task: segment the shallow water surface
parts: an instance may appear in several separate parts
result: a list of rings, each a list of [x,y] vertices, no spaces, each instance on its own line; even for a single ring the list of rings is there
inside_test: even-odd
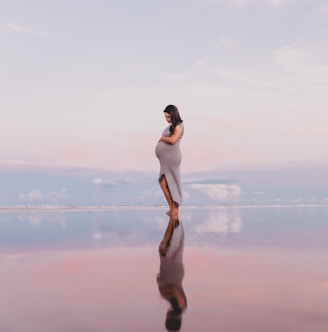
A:
[[[271,332],[321,332],[328,331],[328,207],[226,207],[206,208],[182,207],[179,225],[169,221],[163,208],[138,208],[74,211],[0,211],[0,309],[1,313],[0,332],[41,332],[166,331],[180,326],[180,331]]]

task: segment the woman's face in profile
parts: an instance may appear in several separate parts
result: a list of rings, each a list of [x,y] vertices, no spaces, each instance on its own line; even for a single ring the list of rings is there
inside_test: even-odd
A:
[[[171,115],[170,117],[169,113],[165,112],[164,113],[165,118],[168,123],[171,123]]]

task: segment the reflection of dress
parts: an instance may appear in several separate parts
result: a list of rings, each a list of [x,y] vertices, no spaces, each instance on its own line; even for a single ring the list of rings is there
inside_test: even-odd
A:
[[[165,291],[172,287],[176,288],[183,299],[184,304],[181,310],[185,309],[187,305],[187,301],[182,285],[182,281],[184,277],[183,253],[184,243],[184,233],[183,224],[181,223],[176,227],[174,228],[171,240],[169,245],[168,250],[165,256],[160,256],[160,271],[157,277],[157,282],[160,290],[163,297],[168,297],[167,300],[170,301],[169,292]]]
[[[183,123],[178,124],[182,129],[182,133],[178,140],[173,144],[168,144],[161,141],[156,145],[155,153],[160,163],[160,168],[159,181],[163,175],[165,175],[169,190],[171,194],[173,201],[180,205],[182,201],[181,179],[180,172],[180,166],[182,157],[180,147],[180,142],[184,132],[184,128]],[[163,131],[163,136],[170,136],[171,134],[169,129],[170,125]]]

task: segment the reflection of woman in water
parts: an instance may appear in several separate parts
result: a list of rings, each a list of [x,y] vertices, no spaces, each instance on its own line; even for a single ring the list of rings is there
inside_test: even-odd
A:
[[[178,208],[182,201],[182,196],[180,172],[180,166],[182,158],[180,148],[180,142],[184,132],[184,126],[177,107],[173,105],[169,105],[165,108],[164,113],[166,120],[169,124],[162,134],[155,149],[155,153],[160,163],[159,183],[169,206],[168,214],[178,220]]]
[[[187,307],[187,300],[182,286],[182,282],[184,275],[183,257],[184,237],[183,224],[170,218],[170,220],[164,236],[159,248],[160,256],[160,271],[157,277],[157,282],[161,296],[169,302],[171,306],[167,312],[165,324],[168,331],[177,331],[181,328],[182,314]]]

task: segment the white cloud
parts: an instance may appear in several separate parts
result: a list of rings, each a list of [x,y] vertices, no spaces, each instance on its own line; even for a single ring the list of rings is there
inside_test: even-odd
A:
[[[15,32],[27,33],[31,32],[31,30],[27,28],[25,28],[21,26],[19,26],[15,24],[8,24],[8,27],[12,30],[17,31]]]
[[[192,184],[191,187],[199,190],[207,195],[211,199],[212,199],[220,201],[224,201],[235,200],[239,198],[241,193],[241,187],[237,185],[223,184]]]
[[[91,182],[91,183],[95,185],[100,185],[107,184],[107,181],[106,181],[101,178],[95,178],[89,181]]]
[[[309,54],[306,54],[306,52],[298,47],[296,43],[294,43],[286,46],[274,52],[275,64],[285,69],[286,71],[291,72],[297,73],[298,72],[304,71],[305,67],[305,63],[309,57]]]
[[[212,233],[219,234],[224,236],[230,233],[240,233],[242,228],[242,222],[237,212],[229,213],[229,211],[223,210],[219,210],[217,211],[212,211],[209,217],[203,222],[195,227],[195,231],[198,233]]]
[[[277,6],[285,5],[285,4],[290,2],[293,0],[268,0],[263,2],[266,2],[276,7]]]
[[[209,0],[209,3],[213,4],[222,5],[228,5],[239,6],[243,5],[243,4],[248,1],[242,0]]]
[[[90,182],[94,185],[98,186],[102,186],[115,187],[124,184],[129,184],[133,183],[133,181],[129,179],[107,179],[99,178],[95,178],[91,180],[88,181]]]
[[[311,124],[307,124],[300,127],[296,127],[290,132],[291,136],[302,137],[306,138],[307,137],[323,137],[323,138],[328,136],[328,126],[324,126],[320,124],[316,125]]]
[[[15,24],[9,23],[11,24],[8,24],[9,29],[19,33],[24,33],[40,37],[48,38],[53,39],[58,39],[60,38],[58,35],[46,32],[38,31],[28,28]]]
[[[40,224],[41,218],[40,216],[35,215],[31,215],[28,220],[32,225],[37,226]]]
[[[295,2],[298,0],[209,0],[210,3],[214,4],[225,5],[229,5],[237,7],[242,7],[255,4],[261,4],[261,3],[270,5],[274,7],[276,7],[284,5],[293,1]]]
[[[45,220],[44,215],[41,213],[23,213],[18,215],[18,219],[23,222],[27,221],[33,225],[38,226],[42,220]],[[53,214],[47,214],[46,219],[48,222],[59,224],[63,229],[66,228],[67,222],[67,215],[62,213],[57,213]]]
[[[39,188],[31,191],[32,192],[26,193],[20,193],[18,199],[21,201],[39,202],[46,201],[57,201],[63,199],[65,199],[69,197],[67,194],[67,190],[64,186],[59,192],[53,191],[50,192],[46,194],[42,193]]]
[[[44,200],[44,196],[40,191],[39,189],[34,189],[36,190],[33,190],[29,193],[27,194],[23,193],[19,194],[19,200],[37,201],[42,201]]]
[[[218,47],[230,53],[236,52],[235,51],[236,49],[234,44],[232,40],[226,36],[221,36],[218,45]]]
[[[248,69],[233,67],[224,66],[220,65],[210,65],[208,66],[208,70],[215,75],[219,76],[225,79],[247,85],[258,86],[268,86],[270,82],[268,82],[261,77],[260,73],[249,71]]]
[[[208,60],[207,58],[203,58],[199,60],[196,62],[196,64],[197,66],[202,67],[207,65],[208,64]]]
[[[40,215],[35,214],[31,214],[29,215],[18,215],[18,220],[23,222],[26,221],[27,221],[32,224],[32,225],[37,226],[39,225],[42,219]]]
[[[202,69],[222,78],[239,84],[246,85],[250,88],[264,88],[268,91],[273,88],[289,92],[294,91],[304,91],[304,89],[312,93],[320,94],[328,83],[328,45],[326,41],[328,38],[328,30],[318,31],[318,32],[306,35],[294,42],[277,49],[266,57],[259,58],[257,66],[251,68],[236,66],[224,66],[208,60],[199,62],[199,65]],[[222,37],[221,43],[221,47],[232,48],[232,43],[229,47],[229,41]]]
[[[276,66],[284,71],[288,75],[290,79],[293,79],[299,84],[310,86],[314,84],[328,84],[328,46],[326,42],[328,35],[328,31],[322,31],[315,34],[308,35],[300,40],[277,50],[273,54],[274,60]]]

